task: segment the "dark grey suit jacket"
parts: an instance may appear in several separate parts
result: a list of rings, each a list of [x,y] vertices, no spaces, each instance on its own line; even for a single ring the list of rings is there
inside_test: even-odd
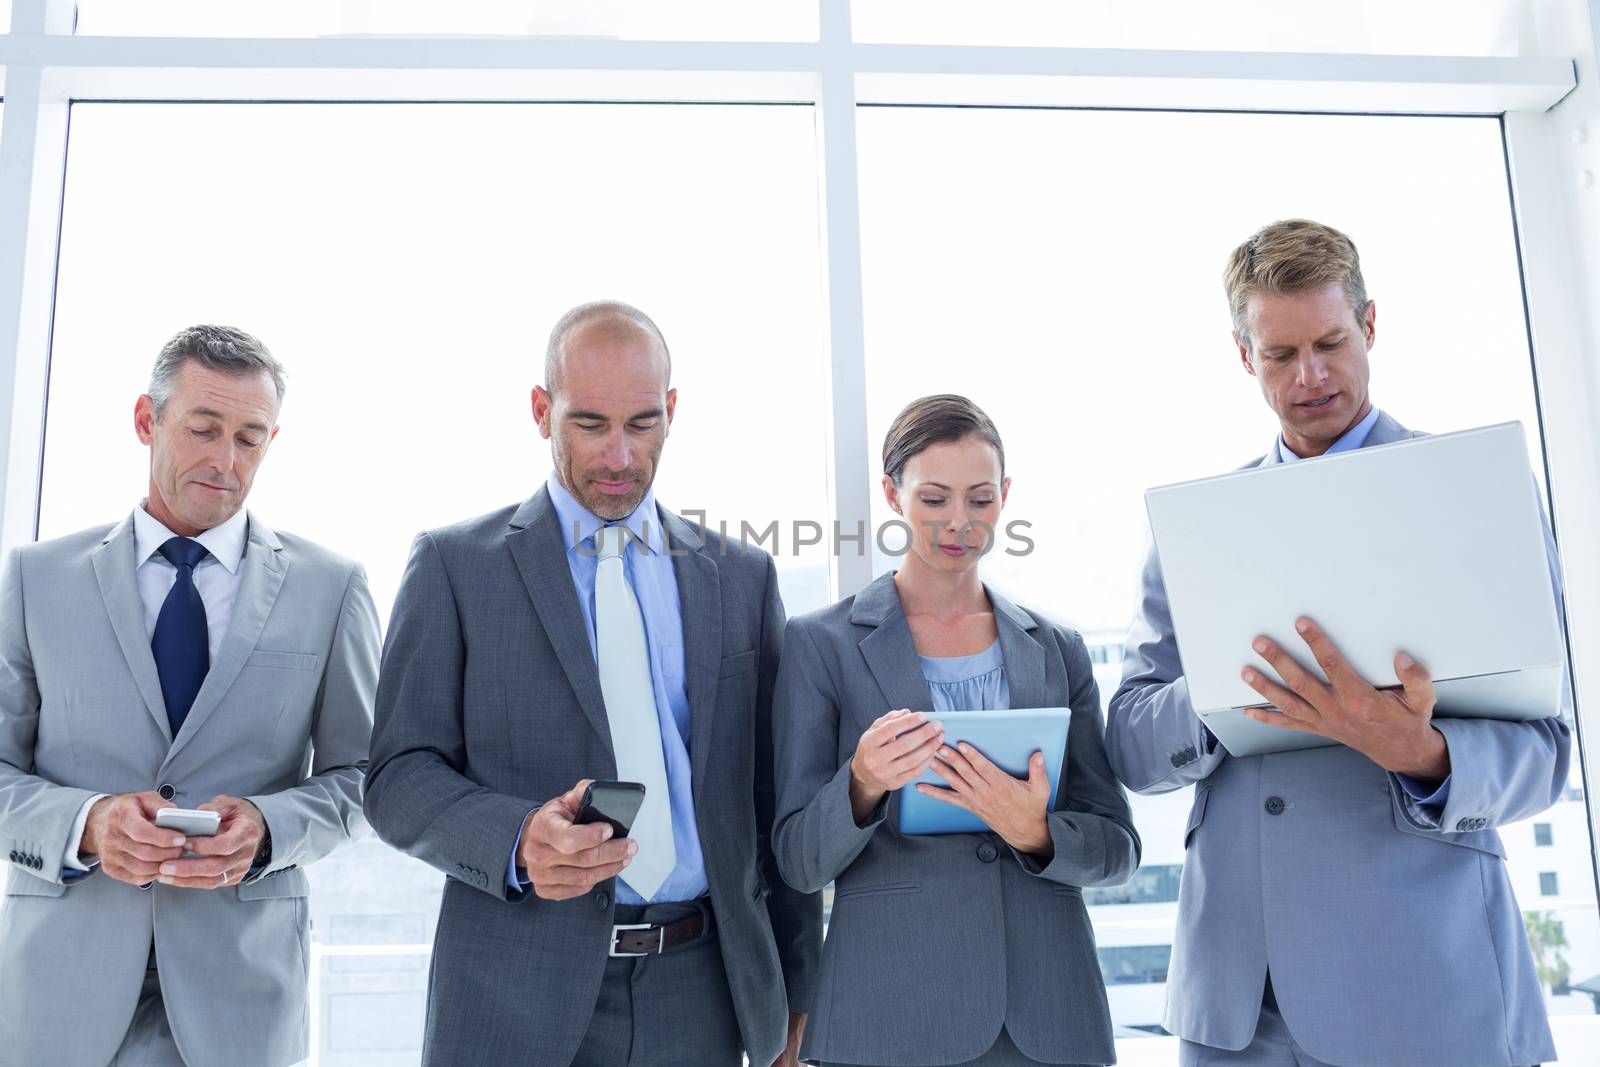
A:
[[[433,956],[424,1055],[427,1064],[569,1064],[586,1032],[602,980],[614,910],[612,880],[575,899],[558,903],[507,889],[506,869],[527,812],[583,778],[614,779],[615,763],[599,680],[553,506],[544,488],[523,504],[417,537],[385,642],[366,798],[368,818],[384,840],[448,874]],[[661,508],[680,593],[691,727],[693,793],[723,958],[744,1042],[752,1063],[771,1063],[785,1044],[786,1012],[809,1010],[820,943],[820,897],[782,884],[766,843],[773,812],[770,706],[784,619],[772,558],[699,531]],[[670,1050],[670,1033],[652,1036]]]
[[[990,1049],[1004,1024],[1020,1050],[1040,1061],[1105,1064],[1116,1059],[1095,941],[1079,887],[1124,883],[1139,864],[1140,844],[1127,803],[1104,754],[1098,688],[1081,635],[1028,613],[990,590],[1013,708],[1068,706],[1072,709],[1068,748],[1055,807],[1048,820],[1055,854],[1048,864],[1012,850],[994,833],[909,836],[898,834],[898,798],[891,795],[864,827],[855,824],[848,797],[849,765],[860,736],[878,717],[895,708],[927,710],[933,702],[891,574],[849,599],[789,623],[774,712],[778,757],[779,802],[774,841],[782,874],[799,890],[814,890],[835,879],[835,902],[803,1055],[826,1061],[891,1065],[964,1063]]]

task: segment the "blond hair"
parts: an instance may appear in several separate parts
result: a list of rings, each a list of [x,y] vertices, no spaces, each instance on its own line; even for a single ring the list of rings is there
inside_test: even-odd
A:
[[[1235,334],[1247,349],[1251,346],[1246,315],[1247,299],[1252,292],[1293,293],[1319,289],[1334,283],[1342,284],[1357,321],[1363,320],[1369,303],[1356,247],[1347,235],[1329,226],[1305,219],[1290,219],[1269,223],[1231,253],[1223,277]]]

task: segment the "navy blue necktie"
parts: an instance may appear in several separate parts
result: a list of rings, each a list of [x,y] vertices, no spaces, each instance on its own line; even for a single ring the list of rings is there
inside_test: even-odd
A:
[[[158,552],[176,568],[176,579],[159,613],[152,639],[152,649],[172,733],[176,737],[209,670],[209,636],[205,607],[194,581],[194,568],[209,554],[204,546],[189,538],[173,537],[162,545]]]

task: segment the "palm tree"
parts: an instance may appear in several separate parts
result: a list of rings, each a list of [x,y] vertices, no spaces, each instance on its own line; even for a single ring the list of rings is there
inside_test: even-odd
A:
[[[1536,966],[1536,972],[1539,982],[1554,992],[1558,989],[1565,990],[1570,977],[1570,967],[1562,951],[1568,946],[1562,922],[1549,913],[1529,911],[1523,915],[1527,935]]]

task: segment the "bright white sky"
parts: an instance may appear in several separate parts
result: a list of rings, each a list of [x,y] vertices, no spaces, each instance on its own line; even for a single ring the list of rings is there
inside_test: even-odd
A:
[[[1371,395],[1405,425],[1436,432],[1510,420],[1536,425],[1519,275],[1498,125],[1495,120],[869,107],[859,117],[871,441],[880,442],[898,408],[917,396],[941,391],[968,394],[994,418],[1004,439],[1013,487],[1006,517],[1032,521],[1035,557],[989,556],[988,577],[1033,605],[1088,630],[1119,630],[1129,623],[1145,541],[1142,493],[1146,487],[1228,471],[1264,453],[1276,439],[1276,421],[1239,363],[1220,278],[1228,252],[1266,222],[1296,215],[1343,228],[1358,244],[1369,292],[1378,306]]]
[[[133,436],[131,414],[160,344],[180,326],[204,320],[236,325],[259,335],[288,367],[291,381],[279,433],[249,501],[264,522],[308,536],[366,562],[385,618],[414,534],[525,499],[549,475],[549,449],[532,424],[528,391],[542,379],[545,338],[561,312],[586,299],[621,297],[654,315],[672,345],[679,407],[656,489],[677,510],[704,508],[716,519],[826,519],[820,280],[812,111],[805,107],[418,105],[77,105],[70,151],[42,505],[42,537],[120,517],[144,492],[148,459]],[[805,558],[783,557],[784,591],[794,602],[819,607],[829,599],[826,558],[814,548]]]

